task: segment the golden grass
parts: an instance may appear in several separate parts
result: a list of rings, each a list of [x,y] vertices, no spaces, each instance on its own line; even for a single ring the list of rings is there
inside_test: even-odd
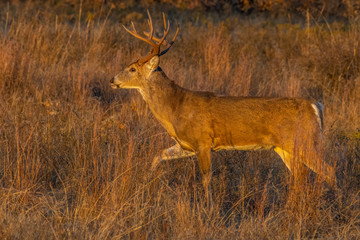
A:
[[[17,5],[0,4],[0,204],[0,238],[5,239],[258,239],[303,239],[307,238],[334,239],[354,239],[360,236],[360,201],[359,197],[360,173],[360,97],[359,23],[355,21],[348,23],[337,21],[330,23],[289,24],[278,20],[243,18],[233,15],[220,20],[210,15],[172,10],[171,19],[177,19],[182,25],[178,41],[160,63],[163,70],[180,85],[190,89],[207,90],[221,94],[255,96],[293,96],[312,97],[322,101],[325,107],[325,137],[327,162],[336,165],[340,189],[332,191],[320,184],[304,184],[301,190],[293,188],[291,177],[277,155],[271,152],[213,152],[214,166],[213,188],[214,206],[211,211],[206,211],[200,178],[195,158],[165,162],[153,173],[148,172],[152,157],[163,148],[171,145],[172,141],[155,119],[140,96],[135,91],[123,90],[115,91],[109,88],[108,80],[135,58],[146,52],[146,46],[134,40],[121,28],[120,19],[127,23],[129,13],[107,5],[85,9],[58,4],[25,2]],[[145,11],[130,14],[141,18]],[[157,22],[161,15],[156,13],[154,17]]]

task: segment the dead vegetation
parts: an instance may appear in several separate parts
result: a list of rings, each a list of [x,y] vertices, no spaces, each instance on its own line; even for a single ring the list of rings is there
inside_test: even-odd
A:
[[[106,4],[83,6],[65,2],[50,1],[40,5],[29,1],[16,4],[1,4],[0,17],[0,212],[0,236],[4,239],[256,239],[303,239],[307,238],[330,239],[356,239],[360,234],[360,160],[360,98],[360,67],[359,24],[356,18],[345,21],[320,22],[310,17],[297,23],[265,18],[242,17],[234,14],[220,17],[200,12],[169,10],[169,17],[180,21],[181,28],[178,40],[161,62],[162,69],[181,86],[192,89],[213,91],[220,94],[252,96],[301,96],[321,100],[325,108],[325,125],[326,161],[336,165],[340,189],[332,191],[324,186],[304,183],[300,192],[293,187],[290,175],[276,154],[271,152],[226,152],[214,153],[214,174],[213,181],[214,207],[210,213],[204,210],[203,194],[195,159],[176,160],[162,164],[153,175],[149,171],[152,157],[160,150],[171,145],[172,141],[154,118],[139,95],[132,91],[112,91],[109,86],[109,79],[134,59],[147,51],[140,42],[131,40],[119,23],[127,23],[129,13],[144,18],[145,11],[122,10],[116,5]],[[156,22],[162,16],[153,14]]]

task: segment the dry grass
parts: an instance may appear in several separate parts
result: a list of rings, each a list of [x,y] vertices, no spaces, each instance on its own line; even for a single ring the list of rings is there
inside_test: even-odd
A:
[[[119,18],[126,23],[129,18],[141,18],[144,11],[132,13],[111,9],[110,5],[85,9],[62,4],[24,2],[16,5],[0,4],[0,207],[0,238],[5,239],[257,239],[354,239],[360,237],[360,77],[360,24],[354,20],[349,23],[337,21],[327,24],[309,20],[309,24],[290,24],[275,20],[229,17],[213,21],[210,15],[171,10],[170,18],[179,20],[182,26],[179,38],[169,53],[163,57],[161,65],[166,74],[180,85],[190,89],[207,90],[222,94],[258,96],[302,96],[322,100],[325,107],[325,138],[327,162],[336,164],[340,189],[333,191],[319,185],[305,183],[300,193],[292,187],[291,177],[280,159],[273,152],[227,152],[213,153],[214,164],[213,191],[215,204],[210,212],[205,210],[196,159],[176,160],[164,163],[153,174],[148,171],[154,153],[172,144],[171,140],[154,118],[138,93],[126,90],[112,91],[107,81],[132,60],[146,51],[142,43],[133,40],[121,27]]]

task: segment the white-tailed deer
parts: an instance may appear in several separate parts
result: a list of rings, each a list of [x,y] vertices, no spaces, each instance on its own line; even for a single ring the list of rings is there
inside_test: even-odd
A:
[[[170,135],[177,142],[174,146],[162,151],[162,153],[155,157],[152,164],[153,170],[160,161],[187,157],[195,155],[197,157],[208,202],[211,201],[210,183],[212,171],[211,156],[211,150],[242,150],[273,149],[281,158],[289,170],[296,176],[305,165],[311,169],[333,186],[336,182],[334,168],[325,163],[318,152],[321,144],[321,134],[323,113],[321,104],[300,98],[270,98],[217,96],[212,93],[187,90],[179,86],[173,81],[168,78],[159,66],[159,57],[168,51],[174,42],[178,33],[178,27],[174,38],[169,42],[165,41],[171,27],[164,15],[164,34],[159,38],[154,36],[154,30],[151,17],[148,11],[150,31],[142,36],[138,33],[133,24],[131,31],[124,26],[125,30],[135,37],[153,46],[148,54],[130,65],[110,80],[112,88],[133,88],[139,91],[155,116]],[[161,46],[165,46],[165,50],[159,51]]]

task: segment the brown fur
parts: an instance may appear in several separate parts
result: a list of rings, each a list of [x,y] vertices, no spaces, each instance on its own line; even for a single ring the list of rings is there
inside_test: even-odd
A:
[[[319,104],[300,98],[261,98],[218,96],[212,93],[187,90],[177,85],[166,76],[159,66],[159,57],[168,51],[174,42],[179,31],[178,27],[173,40],[169,43],[165,40],[169,32],[170,23],[164,24],[164,33],[161,39],[154,37],[152,20],[148,10],[150,32],[145,34],[146,38],[138,34],[134,26],[132,31],[124,27],[130,34],[152,46],[148,55],[131,64],[127,68],[112,79],[111,84],[113,88],[137,88],[153,113],[177,144],[170,148],[163,150],[161,154],[155,157],[152,164],[153,170],[160,161],[186,157],[196,155],[198,159],[200,170],[203,176],[203,183],[209,205],[211,201],[211,150],[232,149],[246,150],[267,149],[273,149],[282,159],[288,168],[296,178],[302,173],[305,165],[317,173],[333,185],[336,181],[334,169],[323,161],[320,155],[321,148],[322,109]],[[163,44],[166,49],[161,52],[160,48]],[[164,23],[166,22],[165,15],[163,14]]]
[[[209,198],[211,198],[210,193],[211,166],[210,151],[225,149],[253,150],[258,149],[274,149],[280,156],[290,171],[296,175],[298,171],[304,164],[317,173],[331,184],[336,183],[334,169],[323,161],[319,153],[321,146],[321,125],[316,110],[313,106],[317,106],[316,103],[302,98],[264,98],[242,97],[220,96],[207,92],[190,91],[179,86],[169,79],[159,67],[159,57],[155,56],[145,64],[133,63],[115,77],[111,82],[113,88],[137,88],[156,117],[178,145],[165,150],[153,160],[153,168],[162,160],[166,160],[196,155],[199,162],[200,169],[203,175],[203,182]]]

